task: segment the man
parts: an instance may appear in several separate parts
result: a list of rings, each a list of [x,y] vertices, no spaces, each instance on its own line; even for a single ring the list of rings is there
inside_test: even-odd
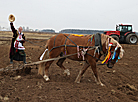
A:
[[[23,44],[25,41],[25,37],[23,33],[22,32],[23,28],[22,30],[22,26],[21,28],[20,26],[18,30],[15,29],[12,22],[10,24],[12,32],[13,32],[13,36],[10,50],[10,63],[13,63],[13,60],[20,61],[24,61],[22,62],[26,63],[26,55],[24,51],[25,49],[23,45]]]

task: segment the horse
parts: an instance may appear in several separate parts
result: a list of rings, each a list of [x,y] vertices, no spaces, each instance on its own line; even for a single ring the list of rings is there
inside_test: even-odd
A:
[[[55,58],[59,56],[65,56],[70,55],[67,58],[77,61],[84,61],[84,65],[80,71],[75,81],[76,83],[80,83],[81,78],[89,66],[91,66],[91,68],[94,74],[95,80],[96,82],[102,86],[104,86],[104,85],[101,81],[98,75],[98,72],[96,66],[96,62],[101,59],[99,58],[103,55],[106,56],[104,60],[102,60],[102,64],[108,65],[107,66],[108,68],[112,68],[117,61],[123,57],[123,53],[124,51],[122,47],[116,40],[109,36],[104,34],[97,34],[82,36],[76,36],[69,34],[59,34],[50,38],[47,42],[45,47],[46,49],[43,53],[40,59],[42,60],[47,59]],[[49,81],[48,70],[53,61],[49,61],[47,62],[39,63],[38,74],[42,75],[45,80],[45,81]],[[66,58],[66,57],[64,57],[60,59],[59,59],[56,64],[62,69],[64,70],[64,74],[68,75],[68,76],[70,75],[70,71],[62,65]],[[70,54],[75,54],[73,55]]]

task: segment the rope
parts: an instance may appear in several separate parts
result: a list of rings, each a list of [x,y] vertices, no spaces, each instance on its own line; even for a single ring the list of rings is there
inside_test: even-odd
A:
[[[37,62],[34,62],[29,64],[26,64],[23,66],[24,69],[24,66],[36,65],[40,63],[43,63],[43,62],[53,61],[53,60],[58,60],[63,58],[66,58],[70,56],[78,54],[78,53],[81,53],[81,52],[78,52],[73,54],[67,55],[61,57],[58,57],[58,58],[45,59],[47,60],[37,61]],[[45,47],[33,43],[34,43],[28,40],[24,40],[34,45],[39,46],[45,48]],[[72,43],[74,43],[76,46],[73,46],[72,45],[70,47],[76,47],[77,45],[67,36],[63,34],[65,37],[68,38]],[[65,48],[70,45],[61,45],[61,46],[57,46],[57,47],[52,48],[50,51],[53,50],[54,48],[57,48],[62,46],[65,46]],[[94,49],[101,46],[93,46],[93,47],[91,47],[88,50],[96,49]],[[93,56],[87,53],[85,53],[99,60],[101,60],[95,57],[95,56]],[[86,48],[86,46],[85,47],[84,46],[79,46],[84,48]],[[5,68],[1,69],[0,71],[4,70]],[[92,37],[93,38],[93,37]],[[46,40],[47,40],[47,39]],[[44,40],[45,41],[45,40]],[[88,46],[87,46],[88,47]],[[22,69],[22,68],[21,69]],[[16,70],[16,69],[15,70]]]
[[[41,41],[33,41],[36,43],[43,42],[49,39],[45,39]]]
[[[45,48],[43,44],[43,46],[41,46],[32,42],[28,40],[24,40],[34,45],[39,46],[43,48]]]
[[[34,62],[29,64],[25,64],[25,66],[36,65],[40,63],[51,61],[60,59],[69,57],[70,56],[78,54],[78,51],[77,53],[71,54],[64,56],[61,57],[48,59],[40,61]],[[97,46],[92,47],[94,48],[87,49],[90,50],[95,49]],[[79,53],[81,53],[80,51]]]

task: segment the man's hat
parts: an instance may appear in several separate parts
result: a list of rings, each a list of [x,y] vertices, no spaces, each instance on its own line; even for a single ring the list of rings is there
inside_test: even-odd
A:
[[[9,16],[9,20],[10,22],[14,22],[15,20],[15,18],[13,14],[10,14]]]

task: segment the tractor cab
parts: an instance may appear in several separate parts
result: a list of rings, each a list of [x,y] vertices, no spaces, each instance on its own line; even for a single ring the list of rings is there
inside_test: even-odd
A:
[[[116,31],[120,31],[120,36],[124,36],[124,34],[128,32],[132,32],[132,25],[128,25],[118,24],[120,25],[116,25]]]

